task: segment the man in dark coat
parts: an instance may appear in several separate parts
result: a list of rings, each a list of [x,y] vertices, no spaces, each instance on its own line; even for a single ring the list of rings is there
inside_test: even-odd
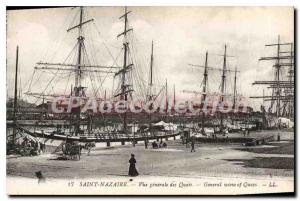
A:
[[[191,152],[195,152],[195,144],[193,139],[191,142]]]
[[[148,139],[145,139],[144,141],[145,145],[145,149],[148,149]]]
[[[131,154],[131,157],[129,161],[130,165],[129,167],[129,171],[128,175],[131,176],[138,176],[139,174],[135,166],[136,162],[135,157],[134,159],[134,154]]]

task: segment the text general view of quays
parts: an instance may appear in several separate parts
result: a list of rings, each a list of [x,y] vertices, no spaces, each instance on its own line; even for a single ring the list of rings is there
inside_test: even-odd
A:
[[[67,194],[118,195],[176,195],[221,195],[283,193],[294,193],[294,162],[295,110],[294,7],[212,7],[130,6],[92,7],[68,7],[19,9],[12,7],[7,7],[6,110],[6,153],[7,193],[11,195]]]

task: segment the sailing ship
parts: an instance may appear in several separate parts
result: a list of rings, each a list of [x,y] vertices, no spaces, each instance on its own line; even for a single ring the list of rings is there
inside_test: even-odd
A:
[[[160,129],[155,128],[151,120],[151,114],[147,115],[149,125],[147,129],[141,129],[137,124],[141,123],[131,119],[131,123],[128,123],[133,114],[126,109],[122,114],[103,114],[99,112],[95,114],[88,110],[84,113],[82,111],[83,104],[87,104],[89,98],[87,95],[87,87],[83,85],[83,77],[101,73],[105,75],[111,74],[114,78],[118,78],[119,82],[117,87],[110,98],[106,98],[106,91],[103,99],[97,95],[97,89],[95,94],[97,102],[103,102],[108,99],[111,101],[130,101],[133,97],[135,92],[132,81],[132,72],[134,68],[134,64],[130,49],[131,45],[128,36],[133,29],[129,27],[128,16],[131,12],[125,6],[125,12],[119,19],[124,20],[124,30],[116,38],[123,37],[123,60],[121,66],[107,66],[90,64],[87,53],[85,42],[85,27],[95,19],[85,19],[86,16],[84,7],[78,7],[79,11],[79,23],[66,31],[69,32],[78,30],[77,42],[72,51],[75,51],[76,58],[74,63],[62,63],[38,62],[34,70],[53,71],[55,76],[57,72],[69,72],[75,74],[74,88],[72,84],[70,93],[62,96],[54,93],[50,94],[46,94],[44,89],[42,93],[33,92],[29,90],[24,94],[43,100],[42,106],[45,105],[50,113],[46,118],[52,117],[51,125],[42,120],[35,122],[27,126],[16,120],[15,113],[13,122],[14,132],[12,136],[14,142],[17,134],[16,129],[20,134],[24,133],[41,140],[45,143],[53,144],[55,140],[58,146],[62,141],[90,143],[88,142],[102,143],[106,143],[109,147],[111,142],[121,142],[123,146],[127,142],[135,143],[141,141],[163,138],[175,137],[180,135],[179,131],[174,129],[170,130]],[[149,88],[144,105],[149,101],[155,101],[165,88],[161,88],[158,94],[153,94],[153,41],[152,44]],[[63,109],[63,111],[70,110],[70,113],[54,114],[51,110],[52,99],[58,97],[62,98],[66,101],[56,102],[56,105]],[[106,127],[105,124],[109,122],[109,118],[121,118],[121,123],[110,123],[111,125]],[[77,102],[70,108],[66,107],[65,102],[70,103],[71,100]],[[47,86],[51,86],[52,79]],[[48,100],[46,104],[44,102],[45,98]],[[134,119],[139,119],[138,115]],[[133,106],[137,108],[142,106]]]
[[[236,66],[234,70],[228,68],[228,57],[234,57],[227,54],[227,46],[225,43],[224,50],[224,54],[220,55],[219,54],[215,55],[223,57],[222,68],[220,68],[217,66],[208,66],[208,51],[206,51],[205,56],[205,60],[204,65],[192,64],[188,65],[197,68],[204,69],[203,74],[203,78],[200,87],[202,91],[197,91],[183,90],[184,93],[191,93],[196,95],[200,95],[201,103],[193,107],[198,107],[200,110],[198,118],[198,125],[193,125],[194,132],[203,134],[208,133],[223,133],[224,129],[236,130],[235,128],[240,129],[241,125],[237,125],[239,121],[243,120],[243,116],[247,115],[252,112],[252,108],[247,105],[246,110],[243,105],[240,104],[240,100],[245,99],[242,95],[237,93],[237,75],[240,71],[237,70]],[[208,86],[209,82],[208,78],[210,73],[208,72],[217,72],[221,73],[220,91],[216,91],[214,92],[210,91]],[[234,73],[233,89],[233,93],[228,93],[227,85],[229,73]],[[217,105],[214,110],[213,104]],[[228,121],[228,117],[230,117],[231,121]]]
[[[261,57],[258,61],[271,61],[276,63],[272,65],[273,67],[273,73],[274,77],[273,80],[265,80],[255,81],[253,85],[267,86],[267,89],[272,91],[270,95],[265,95],[263,90],[263,96],[252,96],[249,98],[256,99],[262,99],[263,103],[261,106],[261,110],[265,116],[264,120],[267,127],[276,127],[280,126],[280,121],[284,120],[288,122],[288,124],[293,125],[294,117],[294,95],[295,91],[294,74],[294,43],[290,42],[282,42],[279,34],[277,42],[278,43],[268,44],[264,46],[269,47],[276,47],[276,56],[271,56]],[[267,109],[265,102],[270,102]]]

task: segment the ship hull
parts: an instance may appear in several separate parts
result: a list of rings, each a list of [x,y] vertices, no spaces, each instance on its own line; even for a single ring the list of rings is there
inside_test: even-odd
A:
[[[123,133],[124,137],[120,137],[114,138],[107,135],[105,137],[101,137],[104,135],[99,134],[95,134],[92,136],[69,136],[64,134],[60,134],[41,132],[35,131],[33,132],[27,129],[20,127],[18,127],[19,130],[23,132],[32,136],[33,137],[45,139],[46,141],[55,142],[57,141],[60,142],[68,140],[68,141],[88,143],[88,142],[101,143],[106,143],[121,142],[119,143],[131,142],[135,141],[135,142],[148,140],[155,140],[166,139],[168,140],[169,138],[178,139],[178,136],[180,136],[181,132],[168,133],[164,134],[160,134],[153,136],[144,136],[138,135],[134,136],[132,133],[129,137],[125,137],[125,133],[124,135]]]

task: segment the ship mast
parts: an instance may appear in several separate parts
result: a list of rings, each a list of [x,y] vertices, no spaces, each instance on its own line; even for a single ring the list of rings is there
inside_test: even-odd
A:
[[[124,19],[124,31],[116,37],[119,37],[123,35],[123,45],[124,53],[123,64],[123,68],[115,74],[115,76],[121,74],[121,93],[114,96],[120,96],[120,99],[126,102],[127,102],[128,97],[128,93],[132,92],[133,90],[129,88],[129,86],[130,85],[126,84],[126,73],[132,68],[133,64],[128,64],[128,63],[129,43],[127,38],[127,34],[128,32],[133,30],[131,27],[129,30],[128,25],[128,14],[132,11],[127,11],[127,7],[125,7],[125,13],[119,19],[125,18]],[[123,129],[124,131],[126,135],[127,133],[127,117],[126,110],[125,113],[123,115]]]
[[[203,95],[203,101],[201,102],[205,102],[206,98],[207,91],[208,75],[208,51],[206,51],[205,63],[204,72],[203,77],[204,75],[203,91],[202,89]]]
[[[152,39],[151,51],[150,66],[150,76],[149,89],[148,100],[151,101],[152,101],[153,97],[152,91],[153,83],[153,58],[154,60],[153,53],[153,41]],[[149,115],[149,131],[151,135],[152,132],[151,117],[151,112]],[[150,105],[150,109],[151,111],[153,107],[153,103],[151,103]]]
[[[150,69],[150,96],[152,100],[152,93],[153,79],[153,41],[152,39],[151,54]]]
[[[235,109],[236,103],[237,89],[236,89],[237,75],[237,67],[235,67],[234,78],[234,87],[233,91],[234,89],[233,94],[233,109]]]
[[[293,60],[294,52],[293,48],[294,44],[292,43],[291,42],[290,57],[290,65],[291,63],[288,74],[289,81],[290,83],[288,84],[293,85],[294,79],[293,81],[294,77],[294,58]],[[290,119],[291,118],[295,115],[293,114],[294,112],[294,108],[293,101],[291,98],[289,101],[288,111],[288,115]],[[291,89],[287,89],[289,95],[290,94],[295,94],[295,91]]]
[[[84,37],[82,35],[82,27],[83,13],[83,9],[84,8],[80,7],[80,16],[78,30],[78,39],[77,37],[78,43],[78,50],[77,65],[77,69],[75,73],[75,96],[79,96],[79,93],[81,89],[81,74],[82,76],[81,67],[81,54],[82,46],[84,39]]]
[[[223,103],[224,99],[225,92],[226,82],[226,53],[227,47],[225,43],[224,57],[223,64],[222,82],[221,83],[221,103]],[[222,111],[220,111],[221,113],[221,119],[220,126],[222,130],[223,124],[223,115]]]
[[[17,87],[18,81],[17,83],[18,77],[18,59],[19,49],[17,45],[16,54],[16,66],[15,77],[15,81],[14,98],[14,104],[13,121],[13,137],[12,142],[15,143],[16,135],[16,123],[17,125],[16,121],[17,117],[16,119],[17,105],[17,89],[18,85]]]
[[[173,86],[173,107],[175,113],[176,100],[176,97],[175,84]]]
[[[81,55],[82,51],[82,47],[84,42],[84,38],[82,35],[82,31],[83,13],[83,7],[80,7],[80,17],[78,27],[78,39],[77,37],[78,43],[78,51],[77,64],[75,74],[75,85],[74,89],[76,98],[77,96],[78,98],[81,94],[83,89],[81,85],[81,79],[82,75],[81,68],[82,62],[81,64],[82,57]],[[80,112],[81,108],[80,104],[76,114],[75,134],[76,135],[78,135],[78,133],[80,130]]]
[[[167,80],[166,78],[165,89],[165,100],[166,114],[168,113],[168,85]]]
[[[149,89],[148,89],[146,101],[150,101],[153,100],[153,90],[152,92],[153,84],[153,63],[154,59],[153,52],[153,40],[152,42],[151,49],[150,64],[150,72],[149,85]]]
[[[281,91],[279,82],[280,80],[280,65],[279,67],[280,61],[280,44],[279,46],[280,42],[280,36],[278,36],[277,54],[276,65],[275,63],[276,67],[276,88],[277,86],[276,97],[277,101],[276,108],[276,114],[278,118],[280,115],[280,99]]]
[[[232,120],[232,124],[234,124],[234,115],[235,111],[238,111],[238,108],[236,108],[236,103],[237,91],[236,87],[237,89],[236,85],[237,79],[237,67],[235,67],[234,76],[234,80],[233,95],[233,101],[232,110],[232,114],[231,118]]]
[[[203,95],[202,104],[201,104],[203,109],[204,107],[204,106],[206,99],[207,95],[207,91],[208,75],[208,51],[206,51],[205,62],[204,71],[203,78],[204,76],[203,85],[203,89],[202,91]],[[202,128],[204,132],[205,115],[204,111],[201,112],[203,112],[202,119]],[[200,115],[200,112],[199,113]]]

